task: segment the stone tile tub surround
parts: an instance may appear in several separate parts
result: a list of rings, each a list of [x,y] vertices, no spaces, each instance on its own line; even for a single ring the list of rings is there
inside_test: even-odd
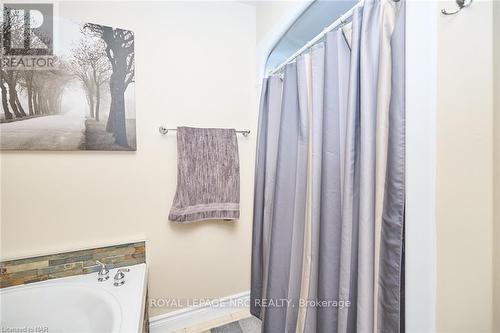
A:
[[[99,270],[100,266],[96,265],[96,260],[105,264],[109,269],[114,268],[138,264],[145,263],[145,241],[129,243],[97,248],[80,250],[55,254],[19,259],[11,260],[0,262],[0,288],[8,287],[51,279],[95,272]]]

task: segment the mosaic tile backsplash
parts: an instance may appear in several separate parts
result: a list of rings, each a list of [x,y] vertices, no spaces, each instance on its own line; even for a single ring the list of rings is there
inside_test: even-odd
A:
[[[138,242],[69,252],[14,260],[0,262],[0,288],[8,287],[51,279],[76,275],[97,272],[101,267],[95,264],[97,259],[105,264],[109,268],[114,268],[138,264],[145,263],[145,242]]]

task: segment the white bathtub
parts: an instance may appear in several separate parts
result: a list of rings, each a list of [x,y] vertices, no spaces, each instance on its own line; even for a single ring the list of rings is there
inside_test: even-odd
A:
[[[144,310],[147,282],[147,273],[145,263],[128,267],[131,271],[126,273],[126,283],[119,287],[113,286],[113,278],[117,269],[110,270],[110,278],[104,282],[97,282],[97,273],[88,274],[56,279],[24,285],[0,289],[1,323],[1,332],[34,332],[67,333],[71,332],[96,333],[141,332]]]

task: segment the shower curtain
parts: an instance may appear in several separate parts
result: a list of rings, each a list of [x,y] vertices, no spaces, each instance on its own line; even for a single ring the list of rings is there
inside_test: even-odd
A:
[[[350,25],[327,34],[325,40],[285,67],[283,76],[271,76],[264,80],[261,95],[256,164],[252,256],[251,299],[251,313],[262,319],[262,332],[404,332],[403,238],[405,189],[404,30],[404,2],[381,1],[366,1],[354,11]]]

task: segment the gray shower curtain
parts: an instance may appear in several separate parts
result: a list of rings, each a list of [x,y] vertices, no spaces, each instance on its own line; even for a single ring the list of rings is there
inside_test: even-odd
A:
[[[402,276],[404,209],[405,148],[404,71],[404,2],[381,1],[367,1],[355,10],[349,27],[328,33],[325,40],[285,67],[283,77],[272,76],[264,80],[261,95],[255,181],[251,293],[251,313],[263,320],[263,332],[403,332],[403,286]]]

